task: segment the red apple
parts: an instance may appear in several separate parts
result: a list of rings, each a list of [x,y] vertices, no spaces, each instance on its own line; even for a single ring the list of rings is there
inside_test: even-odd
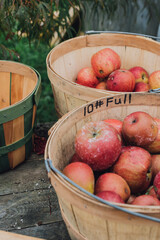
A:
[[[113,50],[109,48],[106,48],[99,51],[92,55],[91,62],[91,64],[95,73],[97,77],[101,78],[105,78],[106,77],[112,72],[115,70],[120,68],[121,64],[120,56]]]
[[[134,92],[148,92],[149,90],[149,84],[143,82],[139,82],[135,84]]]
[[[101,175],[100,175],[96,182],[95,187],[95,194],[97,194],[104,191],[112,191],[116,193],[125,201],[128,199],[131,193],[130,189],[126,181],[122,177],[117,174],[113,173],[105,173]]]
[[[133,147],[135,146],[122,146],[121,153],[125,152],[126,151],[127,151]]]
[[[106,82],[107,90],[113,91],[126,92],[133,92],[135,87],[135,78],[133,74],[129,71],[124,69],[119,69],[114,71],[109,75],[109,76]]]
[[[71,163],[76,162],[82,162],[82,161],[78,155],[76,154],[78,153],[74,153],[69,162]]]
[[[150,89],[155,89],[160,88],[160,70],[152,72],[150,76],[149,77],[149,85]]]
[[[148,83],[149,74],[148,73],[143,67],[139,66],[136,66],[128,70],[131,72],[132,72],[135,77],[136,84],[137,83],[139,82]]]
[[[156,175],[153,182],[153,185],[158,198],[160,199],[160,170]]]
[[[95,180],[94,178],[94,174],[92,170],[87,164],[80,162],[75,162],[68,164],[63,170],[64,175],[65,175],[74,182],[81,187],[88,191],[92,193],[94,193],[94,184]]]
[[[104,121],[112,126],[121,134],[122,130],[122,126],[123,122],[117,119],[105,119]]]
[[[153,179],[160,170],[160,154],[154,154],[156,155],[152,155],[151,158],[152,165],[152,169]]]
[[[96,87],[96,89],[106,90],[107,89],[106,86],[106,82],[104,81],[100,82],[99,82]]]
[[[92,68],[90,67],[87,67],[83,68],[78,72],[76,82],[78,84],[90,87],[95,88],[99,82]]]
[[[118,203],[126,203],[124,201],[120,196],[120,195],[112,191],[102,191],[104,192],[100,192],[95,195],[107,201]]]
[[[137,197],[136,197],[134,201],[131,203],[134,205],[149,206],[160,206],[160,201],[156,198],[152,197],[154,196],[146,195],[141,195]]]
[[[108,168],[113,165],[113,164],[117,159],[121,151],[121,138],[117,130],[110,125],[106,123],[103,121],[96,121],[94,122],[90,122],[85,124],[77,133],[75,139],[75,150],[76,152],[82,160],[84,162],[91,166],[91,168],[95,171],[104,170]]]
[[[145,112],[139,111],[129,114],[123,121],[122,130],[122,134],[126,143],[129,145],[141,146],[142,147],[150,145],[156,138],[158,133],[158,127],[157,123],[152,116]]]
[[[151,181],[152,174],[151,171],[151,156],[149,152],[142,148],[138,147],[135,146],[123,152],[120,156],[116,162],[113,167],[113,172],[119,175],[126,180],[130,188],[132,193],[137,194],[135,193],[140,193],[147,189]]]
[[[129,204],[131,204],[134,200],[136,197],[136,195],[131,194],[129,198],[126,203]]]
[[[158,133],[157,136],[153,142],[149,145],[146,147],[146,151],[147,150],[151,153],[160,153],[160,119],[156,118],[153,119],[157,122],[158,129]]]

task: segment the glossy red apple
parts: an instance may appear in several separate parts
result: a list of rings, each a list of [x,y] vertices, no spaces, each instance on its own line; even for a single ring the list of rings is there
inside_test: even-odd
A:
[[[86,68],[82,68],[78,73],[77,76],[76,83],[82,85],[89,87],[95,88],[99,82],[92,68],[90,67],[84,67]]]
[[[149,84],[143,82],[139,82],[135,84],[134,92],[148,92],[150,88],[149,89]]]
[[[135,78],[133,74],[129,71],[124,69],[119,69],[114,71],[109,75],[109,76],[106,82],[107,90],[113,91],[126,92],[133,92],[135,87]]]
[[[154,154],[156,155],[151,155],[152,167],[152,169],[153,179],[156,175],[160,170],[160,154]]]
[[[152,197],[154,196],[146,195],[142,195],[135,198],[135,199],[131,204],[135,205],[146,206],[160,206],[160,201],[156,198]]]
[[[158,198],[160,199],[160,170],[156,175],[153,182],[153,185]]]
[[[118,203],[126,203],[124,201],[120,196],[120,195],[112,191],[102,191],[104,192],[100,192],[95,195],[107,201]]]
[[[74,182],[81,187],[88,191],[92,193],[94,193],[94,185],[95,183],[94,174],[92,170],[87,164],[80,162],[72,162],[74,163],[69,163],[63,170],[64,175],[65,175]]]
[[[123,121],[122,130],[122,134],[126,143],[129,145],[141,146],[142,147],[150,145],[156,138],[158,133],[158,127],[157,123],[152,116],[145,112],[139,111],[135,112],[134,112],[125,117],[125,118]]]
[[[129,69],[130,73],[131,71],[135,77],[136,84],[137,83],[139,82],[148,83],[149,75],[147,71],[142,67],[140,66],[134,66],[136,67],[131,67],[133,68]]]
[[[110,173],[105,173],[99,176],[99,177],[96,182],[95,187],[95,194],[97,194],[104,191],[112,191],[116,193],[125,201],[128,199],[131,193],[130,188],[126,181],[119,175],[114,173],[108,172]]]
[[[157,122],[158,130],[157,137],[155,139],[151,144],[146,147],[146,151],[147,150],[151,153],[160,153],[160,119],[156,118],[153,119]]]
[[[106,77],[112,72],[115,70],[120,68],[121,64],[121,60],[119,55],[113,50],[109,48],[106,48],[99,51],[92,55],[91,62],[91,64],[95,73],[97,77],[101,78],[105,78]]]
[[[110,125],[106,123],[103,121],[96,121],[94,122],[89,122],[84,125],[77,133],[75,139],[75,150],[76,152],[82,160],[84,162],[91,166],[91,168],[95,171],[105,170],[111,166],[113,165],[113,164],[117,159],[121,151],[121,138],[117,130]]]
[[[149,85],[150,89],[155,89],[160,88],[160,70],[156,71],[155,71],[150,74],[149,79]]]
[[[106,86],[106,82],[104,81],[100,82],[99,82],[96,87],[96,89],[106,90],[107,89]]]
[[[141,193],[147,189],[150,184],[152,175],[151,170],[151,156],[149,152],[142,148],[138,147],[132,147],[122,153],[116,162],[113,167],[113,172],[119,175],[126,180],[130,188],[132,193],[137,194],[137,193]]]

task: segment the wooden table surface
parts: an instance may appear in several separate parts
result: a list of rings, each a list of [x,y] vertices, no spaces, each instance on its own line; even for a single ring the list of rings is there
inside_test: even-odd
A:
[[[50,240],[70,240],[66,227],[62,219],[60,211],[56,194],[48,179],[48,178],[44,162],[44,155],[38,155],[32,152],[30,158],[25,161],[20,165],[13,170],[0,174],[0,230],[8,231],[8,232],[20,234],[32,237],[40,238]],[[35,130],[43,136],[47,136],[48,129],[54,124],[52,123],[47,124],[40,124]],[[9,238],[2,238],[2,235],[0,231],[0,239],[11,239]]]

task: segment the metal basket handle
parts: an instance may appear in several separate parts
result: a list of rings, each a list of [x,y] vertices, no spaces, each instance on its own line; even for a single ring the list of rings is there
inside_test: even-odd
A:
[[[122,34],[132,35],[135,35],[145,37],[151,38],[158,41],[159,40],[160,42],[160,37],[156,36],[149,35],[138,33],[127,32],[115,31],[101,31],[89,30],[84,33],[89,35],[92,34],[109,33]]]

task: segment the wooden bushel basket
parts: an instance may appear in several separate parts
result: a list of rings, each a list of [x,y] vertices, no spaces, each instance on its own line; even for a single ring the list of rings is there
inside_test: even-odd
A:
[[[2,61],[1,59],[0,64],[0,125],[0,173],[8,170],[14,168],[28,158],[29,154],[31,153],[32,147],[32,139],[33,129],[36,113],[37,106],[39,101],[40,93],[41,79],[39,73],[35,70],[30,67],[23,64],[12,61]]]
[[[102,33],[100,34],[91,34],[74,38],[63,42],[58,45],[52,49],[48,55],[46,60],[48,77],[50,80],[53,92],[55,108],[59,117],[70,111],[75,108],[95,99],[107,96],[113,96],[116,94],[122,94],[122,92],[109,91],[86,87],[75,83],[76,78],[79,70],[84,67],[91,66],[91,57],[93,54],[101,49],[108,47],[116,51],[120,56],[122,64],[121,68],[129,69],[135,66],[141,66],[145,68],[150,75],[153,71],[160,70],[160,42],[155,41],[148,37],[141,36],[129,33]]]
[[[129,94],[124,94],[101,98],[79,107],[62,117],[52,128],[45,149],[45,160],[46,168],[48,172],[48,176],[57,194],[62,216],[66,224],[69,233],[72,240],[78,239],[79,240],[125,240],[160,240],[160,206],[142,206],[127,204],[115,204],[103,200],[84,190],[70,180],[62,174],[62,170],[69,162],[69,160],[75,151],[74,142],[77,131],[86,123],[90,121],[94,121],[103,120],[109,118],[114,118],[122,120],[129,114],[135,111],[143,111],[148,113],[154,117],[160,118],[160,95],[156,93],[127,93]]]

